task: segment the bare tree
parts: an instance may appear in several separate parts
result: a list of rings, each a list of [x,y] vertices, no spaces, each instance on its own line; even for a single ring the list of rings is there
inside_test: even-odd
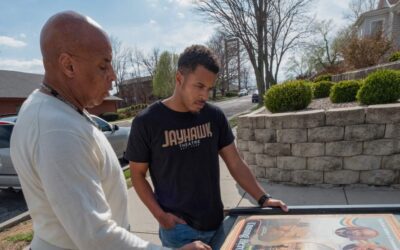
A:
[[[267,18],[266,35],[266,49],[265,53],[266,67],[266,84],[270,83],[265,87],[269,87],[277,82],[278,75],[281,63],[286,53],[302,44],[303,39],[307,37],[311,34],[312,26],[314,20],[308,16],[308,6],[313,1],[307,0],[276,0],[272,2],[272,7],[270,10],[269,18]]]
[[[147,75],[149,75],[152,77],[154,77],[156,68],[156,66],[158,63],[160,56],[160,49],[158,48],[153,48],[151,52],[146,55],[145,55],[141,52],[138,53],[138,57],[140,61],[140,63],[145,70]]]
[[[312,67],[311,71],[323,72],[330,73],[336,73],[339,69],[339,62],[341,59],[339,48],[340,44],[340,41],[334,33],[334,27],[332,21],[333,20],[316,22],[314,26],[315,28],[315,34],[313,39],[306,43],[305,48],[306,54],[308,54],[308,64]]]
[[[116,75],[115,86],[117,90],[117,93],[119,93],[121,85],[127,75],[128,71],[129,63],[129,58],[131,54],[131,49],[123,46],[122,42],[117,38],[115,37],[110,37],[113,55],[112,62],[113,67]]]
[[[308,53],[304,50],[300,57],[292,56],[289,59],[286,66],[286,71],[285,76],[286,74],[287,79],[306,79],[310,77],[315,69],[314,70],[314,65],[310,62]]]
[[[211,37],[207,43],[205,44],[211,49],[212,49],[217,56],[219,60],[220,64],[220,72],[217,77],[216,84],[213,89],[212,97],[215,101],[218,88],[223,94],[225,89],[224,88],[226,79],[225,72],[225,66],[224,45],[224,40],[226,36],[222,31],[218,30],[211,36]]]
[[[282,60],[285,54],[291,49],[295,47],[300,40],[309,30],[311,21],[306,15],[308,4],[313,0],[205,0],[198,0],[197,10],[208,17],[211,21],[220,25],[224,32],[229,36],[238,37],[245,48],[250,62],[254,70],[257,85],[260,95],[263,95],[266,89],[277,82],[277,77]]]
[[[341,37],[347,41],[340,46],[340,51],[343,57],[347,67],[350,69],[356,69],[373,66],[377,64],[382,61],[387,54],[392,48],[392,41],[386,38],[381,31],[374,34],[360,38],[355,32],[350,32]]]
[[[360,17],[362,13],[375,9],[379,6],[378,5],[379,0],[351,0],[351,2],[349,4],[349,8],[350,12],[346,14],[345,15],[344,17],[353,23],[354,22]]]
[[[250,70],[248,66],[246,64],[246,66],[241,68],[241,82],[242,82],[245,89],[248,89],[249,88],[250,74]]]
[[[150,53],[146,54],[136,47],[134,49],[130,49],[127,55],[128,64],[126,77],[128,77],[131,79],[130,83],[134,85],[131,89],[134,89],[135,94],[135,99],[134,103],[139,103],[135,100],[140,100],[145,103],[149,102],[152,97],[148,96],[149,90],[147,82],[152,80],[154,76],[156,68],[159,58],[159,49],[157,48],[153,49]]]
[[[258,88],[261,95],[265,92],[264,67],[264,41],[266,21],[266,5],[264,0],[245,1],[241,0],[234,0],[230,1],[226,0],[200,0],[198,3],[198,11],[204,14],[214,22],[220,25],[226,34],[230,36],[238,37],[246,49],[250,61],[254,70]]]

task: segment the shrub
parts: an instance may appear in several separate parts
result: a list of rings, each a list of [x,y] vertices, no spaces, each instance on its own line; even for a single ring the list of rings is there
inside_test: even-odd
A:
[[[117,113],[111,112],[106,112],[100,115],[99,116],[103,119],[109,122],[113,121],[118,120],[119,116]]]
[[[366,79],[364,84],[361,88],[357,94],[357,99],[360,103],[369,105],[372,104],[381,104],[386,103],[395,102],[399,99],[400,95],[400,76],[399,72],[392,70],[379,70],[369,75]]]
[[[118,113],[118,119],[125,119],[129,117],[125,114],[127,113]]]
[[[390,56],[389,61],[392,62],[400,60],[400,51],[398,51],[394,53]]]
[[[333,83],[329,81],[321,81],[319,82],[313,83],[312,86],[313,94],[314,98],[324,98],[329,96],[331,88],[333,85]]]
[[[233,97],[238,96],[238,92],[236,91],[227,91],[225,94],[226,97]]]
[[[327,81],[332,81],[332,76],[329,74],[326,74],[318,76],[314,79],[314,82]]]
[[[310,103],[312,99],[312,91],[309,83],[305,81],[293,81],[281,84],[272,86],[266,93],[264,97],[264,103],[267,109],[273,112],[282,112],[300,110],[306,108]]]
[[[351,102],[356,100],[357,91],[359,90],[361,83],[360,81],[354,80],[350,80],[346,81],[342,81],[333,85],[329,96],[331,101],[334,103],[338,103]]]
[[[339,47],[339,51],[344,60],[344,64],[345,64],[350,68],[357,69],[372,66],[378,64],[382,57],[390,50],[392,43],[382,32],[378,32],[371,36],[359,37],[356,32],[352,32],[342,38],[342,42]]]
[[[125,108],[118,109],[118,111],[119,119],[123,119],[135,116],[142,110],[146,108],[148,105],[149,104],[141,103],[143,104],[138,104],[129,106]]]

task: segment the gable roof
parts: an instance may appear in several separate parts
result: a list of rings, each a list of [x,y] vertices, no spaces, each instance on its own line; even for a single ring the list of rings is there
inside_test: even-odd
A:
[[[391,7],[399,2],[399,0],[380,0],[378,4],[377,10],[378,9],[384,8]]]
[[[14,71],[0,70],[0,98],[27,98],[31,92],[38,88],[39,88],[44,76],[40,74],[36,74],[20,72]],[[105,100],[123,100],[118,97],[113,96],[105,97]]]
[[[0,70],[0,98],[26,98],[31,92],[39,87],[43,79],[43,75],[37,74],[28,73],[12,71]]]
[[[387,14],[391,12],[392,11],[398,11],[400,8],[400,0],[380,0],[376,9],[365,12],[361,14],[354,24],[355,26],[359,26],[362,24],[366,17],[376,16],[377,15]]]
[[[151,82],[152,80],[152,76],[145,76],[143,77],[139,77],[125,80],[120,84],[123,85],[129,85],[134,84],[147,82]]]

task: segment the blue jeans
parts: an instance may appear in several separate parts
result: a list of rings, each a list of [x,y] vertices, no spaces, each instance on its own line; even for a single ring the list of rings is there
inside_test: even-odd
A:
[[[199,240],[207,244],[209,244],[216,231],[200,231],[193,228],[186,224],[176,224],[174,228],[168,229],[164,229],[160,227],[159,232],[159,236],[163,246],[171,248],[177,248],[181,247],[186,244],[190,243],[194,241]]]

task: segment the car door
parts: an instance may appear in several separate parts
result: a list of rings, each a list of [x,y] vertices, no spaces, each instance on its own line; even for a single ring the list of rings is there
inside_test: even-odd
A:
[[[11,135],[14,125],[13,123],[4,122],[0,122],[0,175],[16,175],[16,172],[14,168],[11,160],[10,151],[10,139]]]
[[[115,133],[114,129],[112,124],[110,124],[104,120],[96,116],[91,116],[95,121],[98,124],[99,128],[104,134],[110,143],[115,152],[119,159],[120,158],[121,158],[125,149],[122,146],[121,139],[118,135],[118,133]]]

